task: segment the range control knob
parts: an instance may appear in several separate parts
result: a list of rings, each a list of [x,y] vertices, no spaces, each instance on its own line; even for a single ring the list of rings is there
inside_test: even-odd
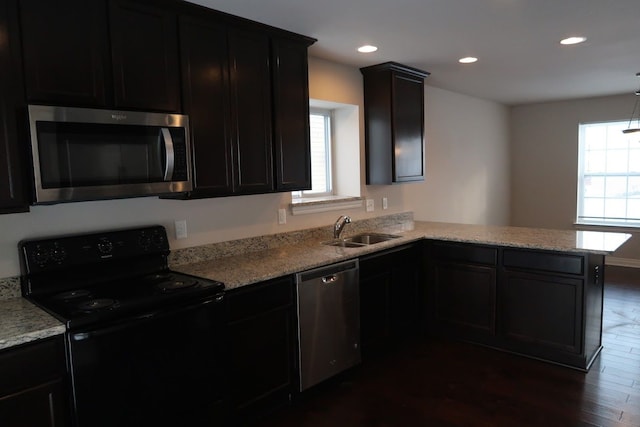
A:
[[[158,248],[163,248],[163,247],[165,243],[165,237],[162,232],[156,231],[153,233],[152,240],[154,245]]]
[[[33,254],[33,258],[37,265],[41,267],[44,267],[48,262],[50,257],[49,252],[45,247],[44,249],[41,245],[37,245]]]
[[[113,245],[111,241],[106,238],[101,238],[98,243],[97,246],[98,250],[101,255],[109,255],[111,254],[113,249]]]
[[[142,232],[138,240],[138,243],[142,249],[147,250],[148,250],[151,244],[151,237],[147,234]]]
[[[55,243],[51,251],[50,255],[52,260],[58,264],[62,264],[66,258],[67,253],[63,247],[56,243]]]

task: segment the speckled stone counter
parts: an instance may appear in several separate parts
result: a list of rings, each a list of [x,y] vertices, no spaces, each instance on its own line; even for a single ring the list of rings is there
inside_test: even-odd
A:
[[[320,243],[331,239],[331,227],[298,232],[292,236],[264,236],[259,242],[248,238],[243,242],[237,241],[234,246],[229,242],[221,246],[214,245],[198,248],[191,248],[186,252],[178,251],[172,259],[171,267],[185,273],[221,281],[230,289],[322,266],[424,239],[430,239],[567,252],[590,252],[608,255],[630,238],[630,234],[579,231],[472,225],[431,222],[413,222],[410,215],[390,216],[380,223],[357,224],[345,230],[344,237],[367,231],[372,231],[398,234],[400,238],[372,245],[355,248],[332,247]]]
[[[33,304],[25,299],[18,297],[2,300],[0,300],[0,350],[21,344],[57,335],[64,333],[65,329],[64,325],[56,319]]]
[[[606,255],[612,253],[629,238],[629,234],[487,226],[429,222],[414,222],[412,213],[403,213],[354,222],[345,228],[344,237],[368,231],[392,233],[402,237],[377,244],[355,248],[334,247],[321,244],[332,239],[331,226],[267,236],[262,236],[172,251],[170,258],[171,268],[186,273],[221,281],[230,289],[357,257],[424,239],[430,239],[558,251],[563,252],[592,252]],[[19,278],[0,279],[0,349],[55,335],[64,333],[64,325],[20,296]]]

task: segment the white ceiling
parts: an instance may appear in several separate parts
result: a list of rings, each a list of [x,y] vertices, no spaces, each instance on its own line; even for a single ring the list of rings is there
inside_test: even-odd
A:
[[[431,72],[426,84],[510,105],[544,101],[626,93],[632,94],[640,84],[640,79],[634,75],[640,71],[640,0],[190,0],[195,3],[319,39],[310,49],[310,55],[360,67],[388,61],[395,61]],[[589,39],[581,45],[560,46],[557,41],[570,35],[584,35]],[[380,48],[377,52],[367,55],[356,53],[355,48],[363,44],[374,44]],[[478,63],[467,65],[458,64],[457,59],[464,56],[477,56]]]

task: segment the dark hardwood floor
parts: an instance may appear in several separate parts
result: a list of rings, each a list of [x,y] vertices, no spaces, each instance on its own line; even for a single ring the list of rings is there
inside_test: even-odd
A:
[[[434,340],[406,343],[383,355],[377,355],[346,374],[340,380],[324,384],[305,394],[291,406],[272,414],[257,425],[261,427],[388,426],[588,426],[623,427],[640,426],[640,270],[620,267],[606,267],[604,328],[603,341],[604,349],[587,374],[578,371],[470,344]]]

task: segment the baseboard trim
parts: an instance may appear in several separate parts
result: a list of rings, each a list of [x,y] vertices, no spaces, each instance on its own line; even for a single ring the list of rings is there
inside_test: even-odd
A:
[[[614,257],[605,257],[605,264],[608,265],[626,267],[636,268],[640,268],[640,259],[634,259]]]

